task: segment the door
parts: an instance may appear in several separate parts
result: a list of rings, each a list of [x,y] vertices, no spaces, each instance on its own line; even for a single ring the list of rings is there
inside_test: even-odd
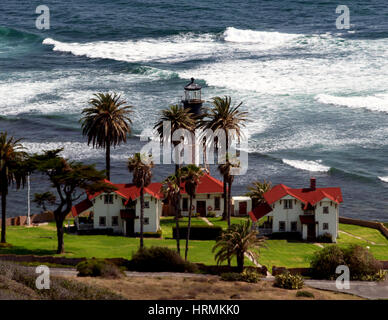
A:
[[[239,202],[239,215],[247,215],[247,202],[245,201],[241,202]]]
[[[315,239],[315,224],[310,223],[310,224],[307,225],[307,240],[310,241],[314,241]]]
[[[126,221],[126,236],[131,237],[129,236],[134,236],[134,229],[135,219],[131,218],[127,218]]]
[[[205,217],[206,215],[206,201],[197,201],[197,207],[196,205],[197,209],[196,212],[200,214],[200,216]]]

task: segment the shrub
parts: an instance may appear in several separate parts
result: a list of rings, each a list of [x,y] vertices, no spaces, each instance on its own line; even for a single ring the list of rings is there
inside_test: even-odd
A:
[[[332,243],[333,241],[332,235],[329,233],[327,232],[317,237],[317,242],[324,243]]]
[[[164,247],[152,247],[150,248],[146,248],[140,249],[133,255],[132,259],[129,263],[128,267],[130,270],[146,272],[196,272],[197,270],[196,265],[186,261],[174,250]]]
[[[251,283],[256,283],[261,280],[260,279],[260,275],[257,273],[253,271],[247,271],[247,270],[242,273],[232,272],[222,273],[221,275],[221,279],[225,281],[241,281]]]
[[[79,263],[76,267],[78,272],[78,276],[83,277],[89,276],[92,277],[117,278],[121,278],[123,274],[121,270],[114,264],[103,259],[95,259],[93,258]]]
[[[302,291],[297,291],[296,296],[297,297],[302,297],[313,298],[315,297],[314,294],[308,291],[306,291],[300,290]]]
[[[364,280],[367,278],[373,278],[382,268],[382,264],[374,258],[374,257],[369,251],[369,250],[358,245],[353,245],[348,248],[343,250],[344,254],[344,258],[346,263],[350,270],[350,276],[352,280]]]
[[[156,232],[143,232],[143,237],[146,238],[161,238],[162,236],[162,230],[160,229]],[[136,238],[137,237],[140,237],[140,233],[135,233]]]
[[[345,265],[349,267],[350,273],[350,278],[353,280],[374,280],[376,281],[384,279],[385,274],[382,270],[382,263],[376,260],[373,256],[367,249],[357,245],[353,245],[345,249],[342,249],[335,245],[333,245],[323,249],[319,252],[315,253],[311,262],[312,274],[313,278],[324,279],[335,279],[338,275],[336,272],[336,268],[340,265]]]
[[[336,268],[340,265],[344,265],[345,263],[343,251],[339,247],[335,245],[331,245],[319,251],[314,254],[311,263],[312,273],[312,277],[318,279],[334,279],[336,276],[336,272],[335,274]]]
[[[302,276],[298,275],[293,275],[289,272],[285,272],[285,273],[277,275],[275,278],[275,282],[274,285],[281,288],[294,290],[303,288],[304,282]]]
[[[215,240],[221,235],[222,231],[222,227],[218,226],[199,226],[195,225],[190,227],[190,239],[193,240]],[[186,227],[180,227],[179,230],[179,235],[181,239],[183,239],[187,237],[187,232],[188,228]],[[173,237],[175,240],[176,236],[176,227],[173,227]]]
[[[216,217],[216,213],[214,212],[208,212],[207,215],[207,217],[213,218]]]

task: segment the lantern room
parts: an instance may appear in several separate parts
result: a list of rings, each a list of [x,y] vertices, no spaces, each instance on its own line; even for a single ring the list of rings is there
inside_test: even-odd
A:
[[[203,102],[204,102],[201,97],[201,91],[202,87],[198,84],[194,82],[194,78],[191,78],[191,82],[184,87],[184,94],[185,92],[184,98],[182,102],[185,108],[190,108],[191,112],[197,115],[201,113],[201,110]]]

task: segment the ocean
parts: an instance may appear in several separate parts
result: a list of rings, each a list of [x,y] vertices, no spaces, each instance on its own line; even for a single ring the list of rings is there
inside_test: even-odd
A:
[[[104,169],[104,150],[88,147],[80,129],[80,113],[95,92],[119,92],[127,102],[135,107],[133,115],[133,132],[127,143],[112,151],[112,181],[129,182],[131,177],[126,168],[126,158],[141,149],[140,132],[154,125],[161,109],[180,101],[184,87],[192,76],[203,87],[202,96],[208,101],[215,96],[231,95],[234,103],[243,102],[243,109],[249,112],[249,168],[247,174],[235,178],[233,194],[241,196],[252,181],[264,179],[294,187],[308,186],[310,176],[316,176],[318,187],[342,187],[344,201],[339,214],[348,217],[388,221],[388,6],[385,0],[367,1],[342,1],[350,10],[350,29],[336,29],[338,1],[174,1],[170,0],[158,1],[92,0],[44,1],[50,10],[50,30],[40,30],[35,27],[36,8],[42,2],[31,0],[0,0],[0,130],[21,139],[29,152],[38,152],[44,149],[64,147],[63,155],[70,159],[97,164],[97,168]],[[10,191],[8,216],[27,214],[27,191]],[[35,174],[32,178],[31,193],[48,190],[49,185],[43,176]],[[154,171],[153,181],[160,181],[174,170],[172,165],[157,165]],[[212,168],[212,174],[219,178],[216,168]]]

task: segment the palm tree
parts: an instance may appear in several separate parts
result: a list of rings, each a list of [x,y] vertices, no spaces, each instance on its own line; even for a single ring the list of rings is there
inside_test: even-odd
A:
[[[180,187],[178,184],[178,180],[179,180],[176,175],[171,175],[166,179],[162,182],[162,186],[161,191],[164,195],[167,200],[168,198],[169,204],[173,205],[175,217],[176,227],[176,231],[177,251],[179,255],[180,253],[180,248],[179,225],[179,200],[178,202],[180,191]]]
[[[115,147],[123,142],[126,142],[127,136],[131,131],[130,126],[132,122],[129,116],[132,111],[133,106],[125,105],[127,101],[121,100],[121,96],[115,93],[97,93],[89,102],[90,106],[82,110],[83,118],[81,119],[82,125],[83,135],[88,136],[88,145],[92,142],[93,147],[104,148],[106,149],[106,175],[108,180],[110,180],[110,150],[111,146]]]
[[[185,184],[185,190],[189,197],[189,210],[188,225],[186,242],[185,253],[185,260],[187,261],[188,250],[188,246],[190,235],[191,222],[192,206],[192,201],[195,196],[197,187],[202,176],[203,176],[203,172],[202,168],[192,164],[187,166],[180,169],[182,176],[182,180]]]
[[[145,155],[141,155],[140,153],[136,153],[134,156],[128,159],[128,168],[129,172],[133,173],[133,182],[137,188],[140,188],[140,246],[141,250],[144,246],[143,232],[144,228],[144,188],[148,186],[151,183],[153,163],[149,157]]]
[[[223,232],[213,248],[212,252],[219,251],[214,255],[218,265],[225,261],[236,257],[237,263],[238,271],[242,272],[244,268],[244,255],[247,254],[253,259],[258,260],[258,253],[256,250],[260,248],[263,244],[264,240],[257,237],[257,231],[252,228],[251,223],[248,219],[246,222],[231,225],[227,230]]]
[[[154,129],[156,129],[161,139],[163,139],[163,122],[170,122],[171,128],[170,137],[165,137],[171,141],[172,141],[172,136],[175,131],[179,129],[185,129],[191,132],[195,130],[196,126],[196,122],[194,114],[189,112],[191,111],[177,105],[172,105],[167,108],[161,111],[161,115],[158,122],[155,124]],[[175,165],[175,175],[177,178],[177,185],[180,186],[181,181],[178,173],[180,166],[177,162]],[[178,216],[181,217],[181,201],[180,188],[179,190],[177,201],[179,205],[178,206]],[[171,143],[175,146],[179,144],[179,141],[174,141]]]
[[[246,196],[248,196],[253,199],[251,200],[253,201],[252,208],[254,208],[258,205],[265,203],[265,198],[264,200],[263,194],[271,189],[271,182],[264,180],[263,182],[257,181],[253,182],[251,186],[248,187],[248,191],[249,190],[246,194]]]
[[[24,185],[28,174],[22,163],[26,160],[27,154],[23,151],[24,147],[20,143],[21,139],[14,139],[14,137],[8,137],[7,132],[0,134],[0,190],[2,201],[1,200],[2,216],[1,243],[6,243],[6,200],[8,193],[8,189],[11,184],[15,185],[17,189]]]
[[[241,111],[239,110],[242,104],[242,101],[236,106],[231,105],[231,96],[226,96],[223,98],[217,96],[217,97],[212,98],[212,108],[208,110],[205,118],[200,125],[205,129],[210,129],[214,131],[218,129],[224,130],[226,138],[225,152],[226,156],[226,161],[228,160],[229,142],[229,134],[230,130],[235,130],[237,138],[240,139],[242,136],[242,128],[245,127],[247,112]],[[223,188],[224,198],[224,206],[223,219],[225,220],[227,217],[228,208],[227,197],[227,176],[223,176],[224,184]]]

